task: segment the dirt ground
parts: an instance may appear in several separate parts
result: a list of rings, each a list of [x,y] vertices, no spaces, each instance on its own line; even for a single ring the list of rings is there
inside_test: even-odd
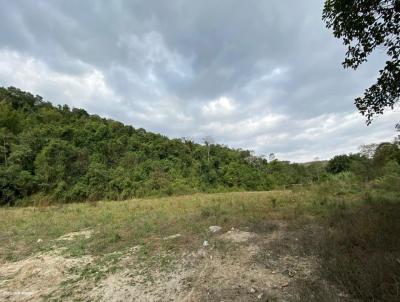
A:
[[[302,249],[298,231],[293,231],[284,222],[274,222],[263,232],[254,232],[250,229],[219,230],[214,233],[210,232],[208,240],[196,247],[191,247],[186,251],[169,253],[164,251],[147,260],[142,246],[134,246],[127,251],[108,255],[107,260],[86,256],[74,258],[63,256],[62,250],[57,249],[36,255],[20,261],[2,263],[0,267],[0,301],[183,301],[335,301],[347,301],[346,294],[339,292],[316,274],[319,260]],[[82,233],[65,234],[59,240],[72,240],[80,236],[90,236],[90,230],[83,230]],[[181,236],[170,235],[171,244]]]

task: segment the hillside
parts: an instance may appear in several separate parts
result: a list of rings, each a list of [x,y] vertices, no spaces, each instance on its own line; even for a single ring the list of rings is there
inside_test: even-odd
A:
[[[112,120],[89,114],[84,109],[70,108],[66,105],[56,107],[39,97],[10,86],[10,88],[0,88],[0,137],[2,142],[0,152],[0,205],[33,204],[108,199],[122,199],[155,195],[165,195],[240,190],[269,190],[287,184],[308,183],[316,179],[324,171],[319,164],[305,166],[276,160],[269,163],[263,158],[253,156],[250,151],[233,149],[217,144],[198,144],[189,139],[170,139],[162,135],[149,132]]]

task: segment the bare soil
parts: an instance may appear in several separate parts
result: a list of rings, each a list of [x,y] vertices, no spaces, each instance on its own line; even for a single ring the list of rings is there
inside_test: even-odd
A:
[[[109,262],[90,256],[72,258],[63,255],[62,250],[55,250],[37,255],[20,261],[3,263],[0,267],[0,301],[35,301],[52,300],[75,301],[297,301],[347,301],[345,293],[341,293],[317,275],[318,259],[310,253],[304,252],[301,234],[307,230],[291,230],[285,223],[277,221],[269,224],[261,233],[248,229],[240,229],[223,230],[214,234],[210,233],[206,247],[200,241],[197,248],[189,247],[185,250],[177,252],[162,251],[148,259],[141,251],[143,247],[134,245],[130,250],[108,256]],[[84,230],[79,233],[64,234],[59,240],[73,240],[80,236],[90,236],[90,230]],[[320,300],[322,292],[324,299]]]

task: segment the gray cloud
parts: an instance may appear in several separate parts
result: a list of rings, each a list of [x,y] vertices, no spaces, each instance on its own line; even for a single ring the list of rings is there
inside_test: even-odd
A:
[[[198,140],[203,136],[212,135],[218,142],[239,148],[250,148],[261,154],[275,152],[280,158],[305,161],[315,157],[326,158],[338,152],[355,151],[358,144],[390,139],[394,134],[393,126],[399,118],[398,113],[388,114],[367,128],[362,118],[355,111],[353,101],[374,79],[384,58],[380,53],[358,71],[343,70],[340,64],[344,56],[345,49],[325,27],[321,20],[322,0],[299,1],[238,1],[186,1],[182,0],[160,1],[90,1],[86,0],[46,1],[0,0],[2,26],[0,30],[0,85],[13,85],[37,93],[54,102],[83,107],[92,113],[105,115],[132,125],[176,137],[192,137]]]

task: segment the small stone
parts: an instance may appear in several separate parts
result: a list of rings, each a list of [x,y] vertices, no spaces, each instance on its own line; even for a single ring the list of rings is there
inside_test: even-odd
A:
[[[37,241],[37,243],[39,243],[43,242],[43,240],[39,238]]]
[[[206,247],[210,244],[208,242],[206,239],[203,243],[203,246]]]
[[[198,253],[198,254],[201,258],[205,258],[207,255],[207,254],[205,250],[200,250]]]
[[[163,238],[163,240],[168,240],[175,239],[181,237],[181,234],[173,234],[175,235],[171,235]]]
[[[262,293],[258,295],[257,298],[260,299],[263,297],[263,293]]]
[[[257,291],[253,288],[251,288],[250,291],[250,293],[255,293]]]
[[[211,233],[215,233],[219,232],[222,228],[219,226],[211,226],[210,225],[209,230]]]

